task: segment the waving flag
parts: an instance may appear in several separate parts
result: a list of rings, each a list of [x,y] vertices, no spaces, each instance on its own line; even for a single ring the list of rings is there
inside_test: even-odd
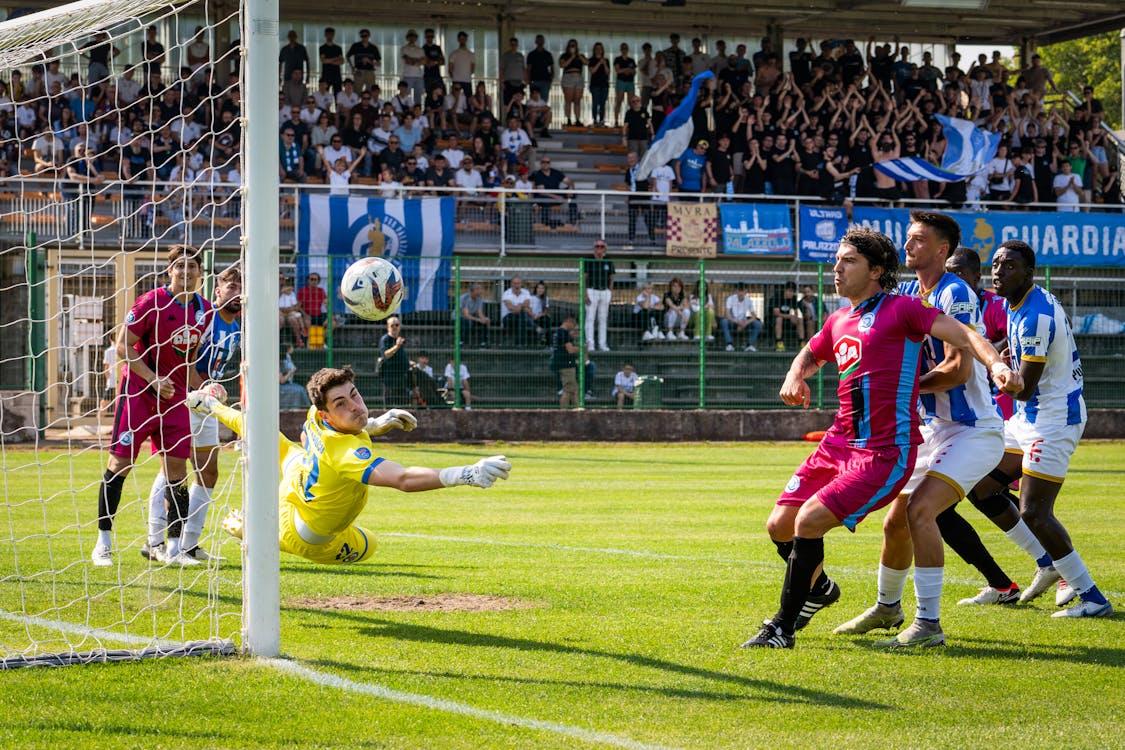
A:
[[[875,163],[875,168],[896,180],[907,182],[918,180],[928,180],[938,182],[956,182],[971,176],[982,170],[995,155],[1000,139],[1000,134],[981,130],[967,120],[938,115],[934,115],[942,126],[947,142],[941,169],[918,157],[909,157],[883,161]]]
[[[645,179],[657,168],[681,156],[690,144],[693,132],[692,116],[700,87],[706,80],[714,78],[714,74],[709,70],[694,76],[689,92],[676,108],[666,117],[644,157],[637,167],[635,179]]]

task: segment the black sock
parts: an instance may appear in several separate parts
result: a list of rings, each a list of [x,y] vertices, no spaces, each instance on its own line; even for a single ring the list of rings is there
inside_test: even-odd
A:
[[[969,500],[980,512],[990,519],[994,519],[1006,512],[1009,508],[1018,507],[1018,499],[1013,496],[1007,487],[985,498],[977,498],[975,493],[970,493]]]
[[[107,468],[99,489],[98,506],[98,526],[99,530],[107,531],[112,530],[114,517],[118,509],[125,479],[124,475],[117,475]]]
[[[1011,580],[998,565],[971,524],[956,512],[956,506],[952,506],[935,517],[943,540],[967,563],[974,567],[985,577],[989,586],[999,589],[1006,589],[1012,584]]]
[[[774,543],[778,553],[782,560],[787,564],[793,548],[793,540],[785,541],[770,540]]]
[[[185,480],[178,483],[167,485],[165,491],[165,503],[168,516],[168,538],[180,538],[182,533],[182,526],[189,513],[189,491]]]
[[[810,593],[812,574],[824,561],[824,543],[822,538],[809,539],[797,537],[793,541],[793,551],[790,557],[781,597],[781,605],[776,620],[783,632],[791,635],[794,631],[796,620]]]

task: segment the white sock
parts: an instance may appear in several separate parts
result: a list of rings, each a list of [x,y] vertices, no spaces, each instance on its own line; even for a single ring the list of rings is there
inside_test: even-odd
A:
[[[197,482],[192,485],[189,491],[189,517],[184,521],[182,541],[182,545],[185,550],[191,550],[198,545],[204,526],[209,505],[211,501],[210,489]]]
[[[877,602],[886,605],[892,605],[901,601],[910,568],[903,570],[892,569],[880,563],[878,574],[878,591]]]
[[[1027,553],[1034,560],[1039,561],[1047,554],[1042,545],[1034,535],[1022,517],[1012,528],[1004,532],[1007,537],[1015,544]]]
[[[1077,551],[1073,551],[1062,558],[1053,561],[1055,569],[1072,588],[1081,595],[1095,586],[1094,581]]]
[[[174,557],[180,553],[181,549],[181,539],[178,537],[169,537],[167,541],[167,554],[169,558]]]
[[[150,492],[149,503],[149,527],[148,542],[150,548],[163,543],[167,526],[167,513],[165,505],[165,490],[167,483],[164,475],[161,471],[155,478]]]
[[[112,530],[104,530],[98,529],[98,545],[104,546],[111,549],[112,547]]]
[[[916,566],[914,572],[915,590],[917,602],[916,617],[935,621],[940,619],[940,603],[942,591],[944,567],[920,567]]]

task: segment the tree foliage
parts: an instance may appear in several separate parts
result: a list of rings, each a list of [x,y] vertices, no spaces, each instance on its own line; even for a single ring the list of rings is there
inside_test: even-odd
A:
[[[1080,95],[1083,86],[1088,83],[1094,87],[1094,95],[1103,103],[1106,121],[1116,128],[1121,128],[1122,82],[1120,37],[1118,30],[1042,47],[1038,50],[1044,66],[1050,70],[1059,89],[1072,91]]]

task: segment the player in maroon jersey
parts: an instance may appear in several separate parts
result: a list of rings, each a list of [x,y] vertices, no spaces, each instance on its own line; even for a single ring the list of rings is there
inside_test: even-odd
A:
[[[982,336],[918,299],[890,294],[895,287],[899,256],[892,242],[884,235],[868,229],[852,228],[842,237],[833,271],[836,292],[852,303],[829,316],[824,325],[795,358],[779,394],[785,405],[808,407],[812,395],[806,380],[832,358],[839,368],[838,396],[840,404],[834,422],[814,453],[798,468],[779,498],[766,527],[787,567],[779,611],[745,647],[791,648],[810,592],[817,591],[821,598],[839,597],[839,587],[823,573],[824,535],[839,525],[851,530],[867,515],[891,502],[909,479],[921,439],[917,406],[923,341],[927,334],[969,351],[989,369],[1000,388],[1017,392],[1023,384]]]
[[[211,303],[195,291],[201,279],[200,250],[179,244],[167,253],[168,283],[139,297],[126,316],[117,343],[118,356],[123,363],[123,377],[116,408],[109,460],[98,494],[98,540],[90,558],[95,566],[112,566],[112,529],[125,478],[134,465],[143,441],[151,439],[153,453],[159,454],[168,483],[166,498],[171,524],[180,525],[188,510],[189,498],[186,483],[186,461],[191,455],[192,441],[189,412],[185,403],[187,392],[203,383],[194,363]]]

